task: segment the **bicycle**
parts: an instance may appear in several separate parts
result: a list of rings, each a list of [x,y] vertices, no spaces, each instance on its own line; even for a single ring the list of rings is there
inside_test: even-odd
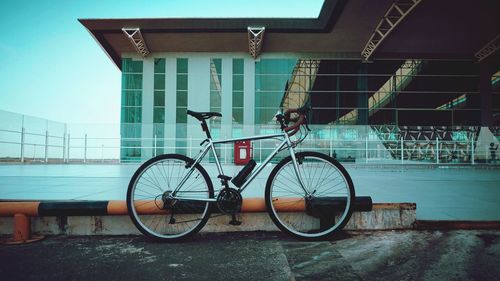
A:
[[[213,211],[233,216],[230,224],[239,224],[235,216],[241,209],[243,200],[241,195],[248,185],[279,152],[288,150],[289,155],[281,160],[270,173],[265,188],[265,201],[266,209],[275,225],[282,231],[302,240],[320,240],[329,237],[343,228],[350,218],[355,194],[353,183],[345,168],[333,158],[319,152],[295,152],[296,146],[305,139],[310,131],[307,120],[308,108],[303,107],[298,109],[288,110],[284,113],[275,116],[281,127],[281,133],[213,141],[206,120],[215,117],[222,117],[218,112],[196,112],[188,110],[187,113],[198,120],[207,137],[200,145],[202,150],[193,158],[178,154],[163,154],[150,159],[140,166],[132,177],[127,190],[127,205],[129,214],[134,224],[142,233],[151,238],[163,241],[177,241],[188,238],[199,231],[207,222]],[[281,141],[265,160],[258,165],[252,158],[234,178],[225,175],[214,145],[247,140],[262,140],[275,139]],[[211,179],[201,163],[210,150],[212,154],[222,187],[215,192]],[[235,186],[231,188],[229,181]]]

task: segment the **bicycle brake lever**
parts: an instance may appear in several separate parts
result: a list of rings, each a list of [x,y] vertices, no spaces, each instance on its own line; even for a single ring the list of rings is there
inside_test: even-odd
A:
[[[306,116],[305,121],[305,126],[308,131],[312,131],[311,130],[308,125],[308,121]]]
[[[276,119],[279,123],[281,127],[281,131],[282,130],[286,128],[285,121],[284,119],[286,118],[281,114],[278,114],[274,117],[276,117]]]

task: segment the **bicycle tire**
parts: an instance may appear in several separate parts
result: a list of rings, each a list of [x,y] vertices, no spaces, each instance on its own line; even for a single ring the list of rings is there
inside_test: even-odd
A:
[[[150,159],[138,168],[130,180],[127,192],[127,203],[128,213],[132,221],[139,231],[148,237],[159,241],[170,242],[183,240],[198,232],[206,223],[210,217],[211,207],[210,202],[187,200],[164,200],[163,195],[173,191],[182,177],[188,172],[189,163],[194,163],[192,159],[180,154],[163,154]],[[185,193],[194,198],[214,198],[214,192],[212,183],[206,171],[200,164],[195,164],[193,172],[176,195],[182,197]]]
[[[294,171],[292,158],[289,156],[280,161],[272,171],[266,183],[265,198],[267,211],[275,224],[281,231],[301,240],[312,241],[326,239],[341,230],[347,223],[351,217],[353,203],[355,199],[355,191],[351,178],[343,166],[334,159],[324,154],[313,152],[300,152],[295,154],[303,181],[306,189],[311,193],[309,197],[301,187]]]

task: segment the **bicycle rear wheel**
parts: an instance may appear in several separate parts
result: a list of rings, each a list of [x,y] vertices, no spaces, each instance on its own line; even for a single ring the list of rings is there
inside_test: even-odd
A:
[[[346,170],[334,159],[326,155],[315,152],[300,152],[295,155],[302,180],[305,185],[303,189],[297,178],[291,156],[284,159],[273,169],[267,181],[265,195],[266,207],[273,221],[279,229],[297,238],[304,240],[318,240],[326,238],[343,228],[350,218],[355,194],[352,181]]]
[[[169,197],[190,170],[189,165],[193,160],[185,156],[177,154],[166,154],[152,158],[139,167],[131,179],[127,193],[127,201],[128,213],[136,227],[144,234],[151,238],[164,241],[175,241],[184,239],[198,232],[206,223],[210,215],[210,203],[202,200],[214,197],[213,186],[207,173],[201,165],[195,165],[193,172],[175,195],[177,199],[173,200]]]

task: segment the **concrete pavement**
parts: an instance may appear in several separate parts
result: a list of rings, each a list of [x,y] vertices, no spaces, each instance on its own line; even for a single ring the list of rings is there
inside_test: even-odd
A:
[[[431,280],[500,280],[500,231],[461,230],[457,231],[393,231],[371,232],[345,232],[334,241],[314,242],[302,242],[291,239],[280,233],[251,232],[230,234],[201,234],[184,243],[169,244],[152,242],[141,236],[103,237],[80,237],[54,236],[37,243],[13,246],[0,246],[0,276],[8,278],[2,280],[117,280],[121,281],[132,280]]]
[[[385,166],[345,165],[355,184],[356,196],[371,196],[374,203],[391,203],[412,202],[417,203],[417,220],[468,220],[485,221],[500,220],[500,168],[485,166],[398,166]],[[138,166],[137,164],[105,165],[81,165],[4,164],[0,166],[0,200],[124,200],[129,179]],[[265,181],[272,167],[267,167],[244,192],[243,197],[256,197],[264,195]],[[225,172],[230,175],[236,174],[241,167],[225,165]],[[212,178],[216,178],[215,168],[211,163],[205,165]]]

